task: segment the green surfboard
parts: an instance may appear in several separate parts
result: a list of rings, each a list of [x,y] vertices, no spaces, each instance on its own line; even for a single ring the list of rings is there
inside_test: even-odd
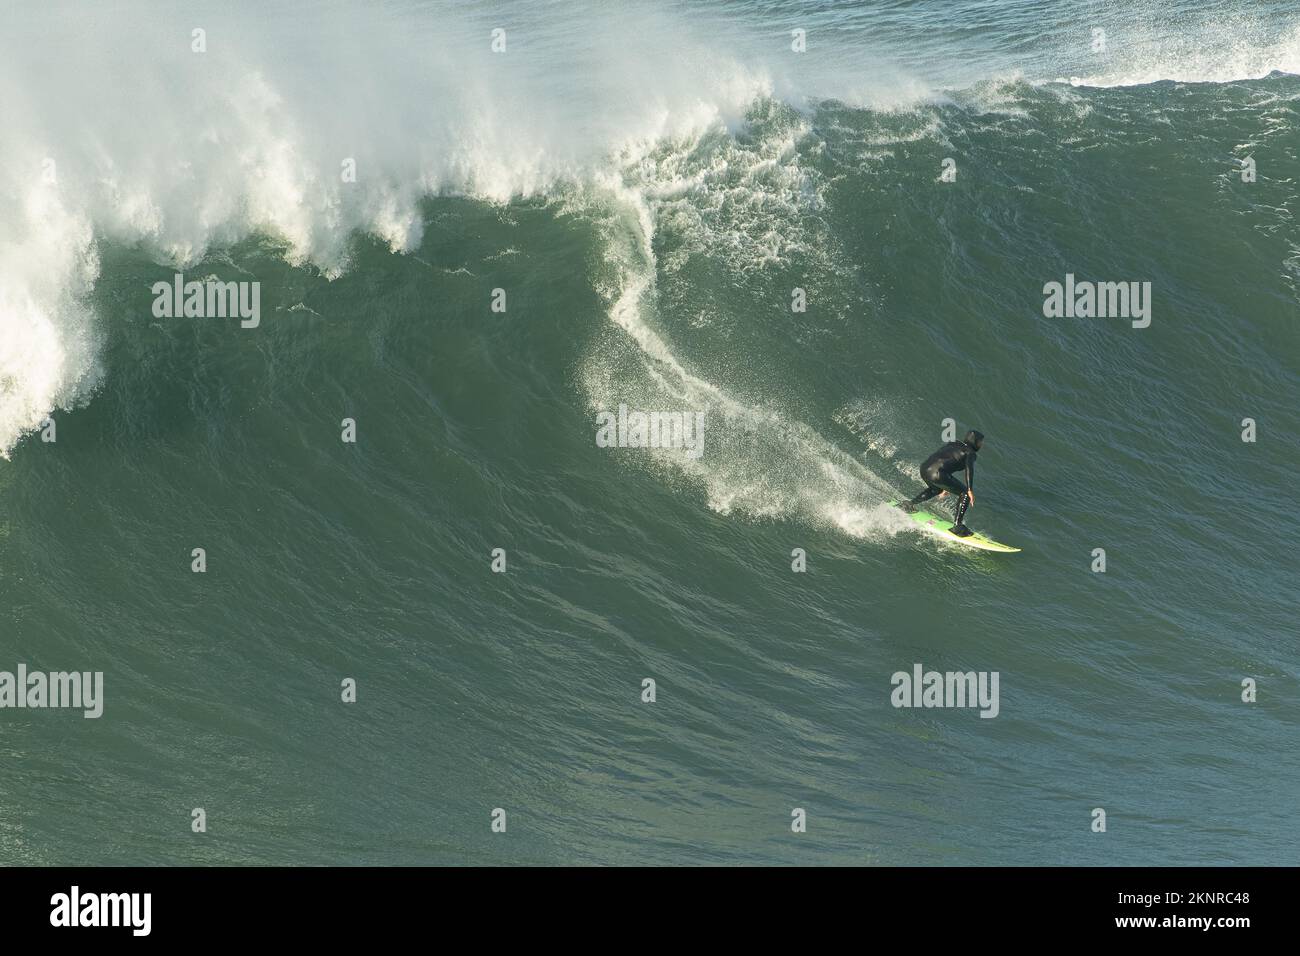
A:
[[[982,550],[1007,553],[1020,552],[1019,548],[1009,546],[993,540],[979,532],[963,537],[952,533],[953,522],[949,518],[919,509],[908,515],[918,526],[921,530],[957,544]],[[899,502],[889,501],[890,506],[898,506]]]

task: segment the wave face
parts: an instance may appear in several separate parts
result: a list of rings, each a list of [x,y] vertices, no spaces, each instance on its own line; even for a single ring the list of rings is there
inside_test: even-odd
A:
[[[1298,428],[1300,6],[1235,3],[883,3],[806,13],[740,0],[719,4],[387,4],[381,7],[221,5],[180,15],[148,3],[89,11],[60,3],[16,15],[0,39],[1,165],[0,267],[0,667],[105,670],[106,713],[99,723],[0,710],[21,773],[0,778],[0,862],[744,862],[1294,864],[1296,762],[1276,760],[1295,733],[1294,558],[1274,547]],[[1026,551],[1000,561],[933,546],[884,502],[910,492],[946,418],[986,432],[975,524]],[[890,707],[890,676],[913,665],[1001,673],[999,718]],[[261,323],[155,317],[153,283],[186,278],[260,282]],[[704,452],[596,447],[596,415],[620,408],[704,413]],[[1043,317],[1044,284],[1066,278],[1152,283],[1152,321]],[[230,841],[178,841],[159,820],[204,804],[221,807]],[[1101,846],[1086,827],[1095,805],[1125,820],[1126,838]],[[509,847],[477,824],[496,805],[513,814]],[[780,840],[793,806],[811,808],[809,840]],[[331,696],[349,675],[361,688],[351,709]],[[1272,690],[1239,704],[1243,677]],[[339,442],[341,419],[357,420],[357,444]],[[208,552],[207,574],[189,572],[194,547]],[[639,702],[645,677],[658,682],[658,703]],[[1241,442],[1242,419],[1258,422],[1258,442]]]

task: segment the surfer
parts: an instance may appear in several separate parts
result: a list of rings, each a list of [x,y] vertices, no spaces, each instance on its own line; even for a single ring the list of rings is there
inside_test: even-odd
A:
[[[978,450],[982,447],[983,434],[975,430],[969,430],[961,442],[948,442],[921,464],[920,473],[927,486],[923,491],[901,506],[905,512],[913,512],[919,504],[937,496],[942,497],[951,492],[958,496],[955,512],[955,521],[950,533],[963,538],[974,533],[963,524],[964,515],[969,505],[974,504],[973,483],[974,468]],[[963,485],[953,474],[963,470],[967,485]]]

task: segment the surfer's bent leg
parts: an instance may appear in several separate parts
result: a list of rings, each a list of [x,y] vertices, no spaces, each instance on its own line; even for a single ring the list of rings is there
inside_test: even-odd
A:
[[[957,480],[935,468],[921,471],[921,476],[928,486],[906,504],[912,508],[939,495],[945,490],[959,495],[965,492],[965,488]]]
[[[922,503],[940,494],[943,489],[936,487],[928,487],[908,501],[907,506],[913,508]]]
[[[965,512],[969,504],[968,488],[951,474],[938,475],[938,482],[944,490],[955,496],[955,518],[954,525],[960,530]]]

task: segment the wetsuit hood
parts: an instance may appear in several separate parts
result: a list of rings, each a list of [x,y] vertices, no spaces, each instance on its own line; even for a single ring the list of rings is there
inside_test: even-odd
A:
[[[978,451],[981,447],[985,436],[980,432],[975,430],[969,430],[963,438],[964,443],[974,448]]]

